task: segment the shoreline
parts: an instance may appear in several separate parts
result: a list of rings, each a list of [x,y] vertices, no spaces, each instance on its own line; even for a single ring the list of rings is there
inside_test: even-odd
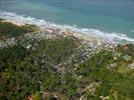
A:
[[[48,26],[39,25],[23,22],[18,21],[9,19],[3,19],[3,22],[8,22],[21,27],[21,26],[26,25],[37,25],[35,26],[39,27],[40,30],[37,32],[26,33],[24,36],[26,38],[36,39],[40,40],[47,39],[53,39],[59,37],[63,36],[62,37],[72,36],[78,39],[83,43],[81,44],[85,44],[94,48],[97,48],[104,49],[102,48],[109,49],[107,48],[112,49],[117,46],[118,46],[118,42],[110,41],[107,39],[99,37],[96,37],[88,34],[84,34],[80,32],[77,32],[69,31],[63,28],[63,29],[58,27],[54,27]],[[5,42],[1,40],[0,43],[0,47],[7,47],[9,45],[15,45],[17,42],[17,38],[13,38],[15,37],[7,39],[6,38],[7,44]]]
[[[27,24],[13,20],[9,19],[5,19],[1,22],[4,22],[11,23],[18,26],[23,26]]]
[[[20,25],[23,23],[26,24],[30,24],[38,26],[43,30],[44,30],[44,28],[52,29],[56,29],[71,33],[78,33],[84,35],[86,34],[86,36],[89,36],[102,39],[103,40],[111,42],[124,43],[130,43],[134,44],[134,38],[131,38],[124,34],[116,33],[115,32],[111,33],[101,31],[96,29],[80,28],[74,25],[75,26],[63,25],[57,24],[45,21],[46,20],[38,19],[34,18],[25,16],[17,15],[16,13],[6,12],[0,12],[0,18],[5,19],[12,21],[18,22],[16,23]]]
[[[100,37],[94,36],[90,34],[84,34],[80,32],[68,31],[70,30],[60,28],[60,27],[47,26],[43,25],[45,26],[34,24],[33,24],[25,22],[21,22],[14,19],[10,20],[12,19],[3,19],[3,22],[6,22],[11,23],[15,25],[20,26],[20,27],[26,25],[34,25],[40,28],[40,32],[47,32],[51,34],[51,33],[55,32],[55,36],[57,32],[57,36],[58,34],[61,35],[74,35],[72,36],[76,37],[80,39],[83,39],[87,41],[91,41],[90,40],[92,41],[92,39],[99,42],[100,40],[102,42],[113,43],[111,42],[115,43],[119,43],[117,42],[108,40],[108,39]],[[54,35],[53,33],[52,35]]]
[[[33,38],[41,40],[46,38],[48,39],[52,39],[56,38],[60,36],[64,37],[71,36],[75,36],[73,37],[77,38],[82,41],[82,43],[90,46],[94,48],[103,49],[103,48],[106,49],[113,49],[119,45],[122,44],[120,45],[129,44],[127,43],[121,43],[118,41],[110,40],[110,39],[97,36],[91,34],[83,33],[78,31],[72,30],[69,28],[65,28],[63,25],[63,28],[60,24],[60,26],[55,26],[55,24],[52,25],[50,24],[47,25],[46,23],[44,24],[42,20],[42,24],[38,24],[38,22],[36,23],[32,23],[32,21],[22,21],[14,19],[2,18],[4,23],[5,22],[11,23],[13,24],[22,27],[20,26],[30,25],[34,25],[38,27],[39,29],[39,31],[37,32],[33,32],[23,35],[27,38],[31,38],[31,39]],[[13,40],[12,38],[10,39],[11,38],[7,39],[8,43],[8,45],[14,45],[16,43],[17,39],[14,38]],[[0,47],[6,47],[6,44],[2,41],[0,41]],[[5,45],[2,46],[2,44],[3,44]],[[133,44],[132,42],[131,44]]]
[[[58,34],[63,35],[61,34],[66,35],[64,34],[69,35],[70,35],[70,34],[74,36],[75,37],[87,40],[88,41],[91,39],[89,38],[95,39],[93,40],[100,41],[98,40],[105,42],[109,42],[110,43],[115,41],[111,41],[105,38],[94,36],[90,34],[84,34],[80,32],[76,32],[70,31],[66,29],[63,29],[58,27],[48,26],[50,25],[47,26],[43,25],[45,26],[34,24],[29,23],[25,22],[21,22],[16,20],[7,19],[3,19],[3,22],[11,23],[15,25],[20,26],[20,27],[26,25],[34,25],[40,28],[40,32],[43,32],[48,31],[46,32],[51,33],[55,31],[55,33],[56,31],[58,36]]]

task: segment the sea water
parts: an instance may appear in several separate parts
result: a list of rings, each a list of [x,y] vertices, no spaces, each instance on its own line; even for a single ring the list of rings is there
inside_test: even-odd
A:
[[[47,21],[61,26],[65,25],[78,31],[78,30],[84,32],[82,33],[86,33],[98,35],[106,37],[113,39],[114,38],[122,40],[130,41],[134,42],[134,0],[0,0],[0,16],[10,16],[14,17],[18,15],[20,15],[31,16],[26,18],[30,18],[32,17],[38,19],[43,19],[44,21],[43,20],[44,24]],[[9,14],[5,13],[5,12],[12,12]],[[12,14],[15,12],[17,14]],[[23,16],[19,16],[17,17],[21,17]],[[2,14],[4,13],[5,15]]]

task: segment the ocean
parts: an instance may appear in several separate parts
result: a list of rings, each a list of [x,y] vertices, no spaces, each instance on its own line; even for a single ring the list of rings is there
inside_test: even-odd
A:
[[[20,17],[26,17],[31,18],[32,21],[34,19],[33,18],[45,20],[42,22],[50,22],[55,24],[55,25],[71,27],[71,29],[72,29],[86,33],[100,36],[123,41],[129,41],[134,42],[134,0],[0,0],[0,16],[5,17],[3,16],[8,16],[17,18]]]

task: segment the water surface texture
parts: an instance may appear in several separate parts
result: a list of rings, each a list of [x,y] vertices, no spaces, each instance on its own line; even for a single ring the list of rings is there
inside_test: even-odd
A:
[[[118,33],[127,35],[129,38],[134,39],[134,0],[0,0],[0,10],[3,11],[14,12],[19,15],[24,15],[34,17],[39,19],[43,19],[46,21],[52,22],[58,24],[62,24],[60,25],[66,24],[71,26],[76,25],[81,28],[89,28],[99,30],[103,32],[112,33]]]

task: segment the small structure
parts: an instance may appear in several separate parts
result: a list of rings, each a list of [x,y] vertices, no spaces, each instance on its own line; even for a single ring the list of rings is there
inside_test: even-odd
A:
[[[34,96],[31,96],[31,94],[28,98],[28,100],[34,100]]]
[[[134,61],[132,64],[128,65],[129,68],[133,70],[134,70]]]
[[[122,47],[124,48],[123,49],[126,51],[127,51],[129,47],[126,45]]]
[[[30,49],[31,47],[31,45],[26,46],[27,49]]]

